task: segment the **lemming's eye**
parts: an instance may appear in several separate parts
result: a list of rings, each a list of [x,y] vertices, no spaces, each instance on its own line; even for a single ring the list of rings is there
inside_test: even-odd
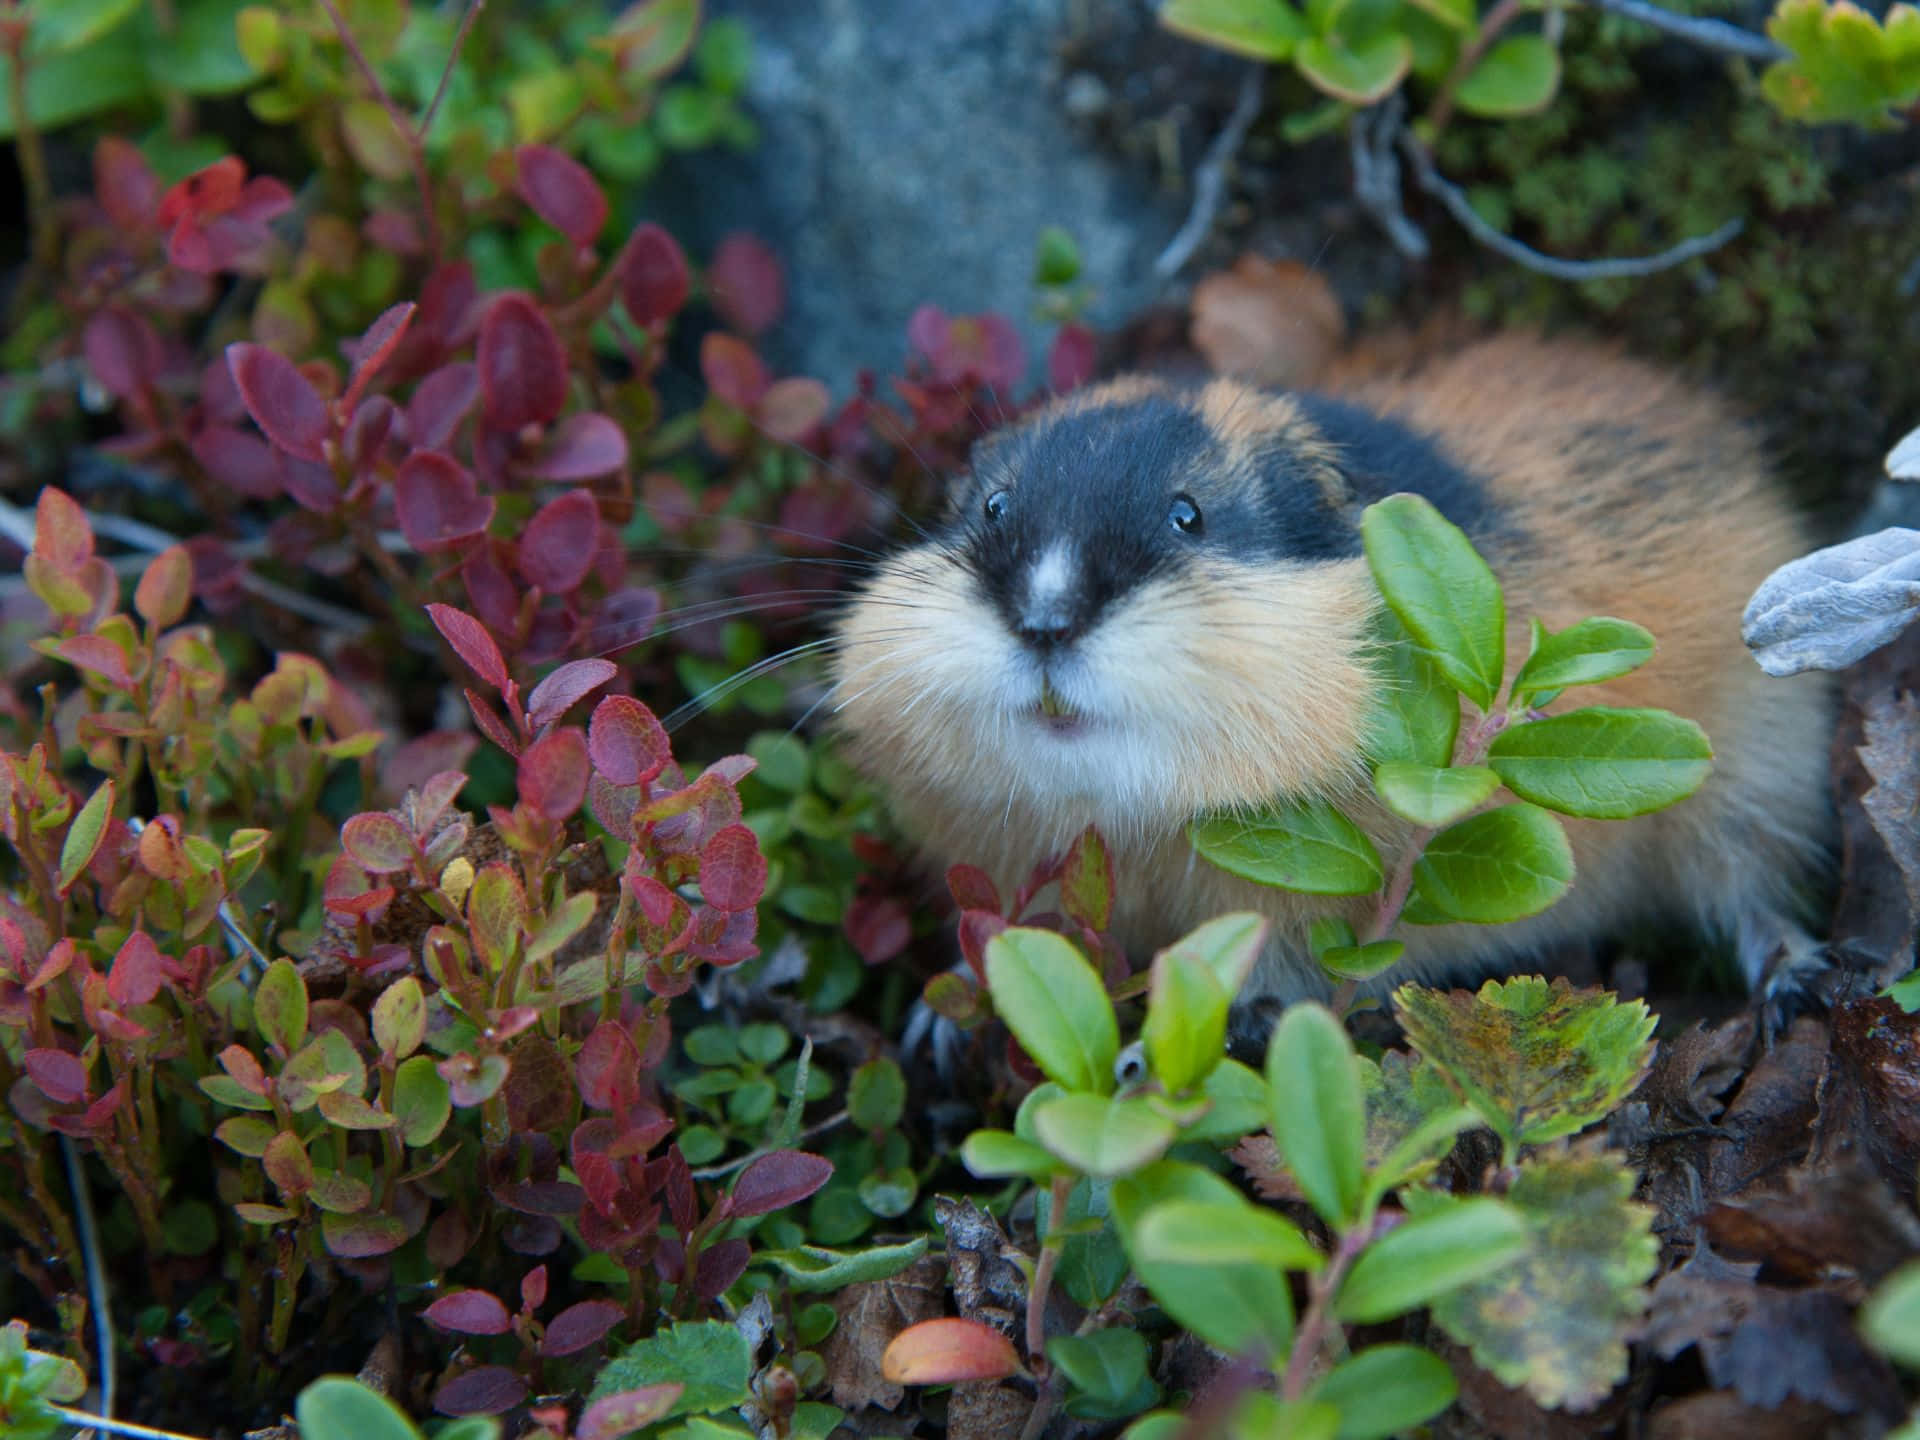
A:
[[[1201,533],[1203,524],[1200,510],[1190,496],[1183,493],[1175,496],[1170,506],[1168,520],[1175,530],[1185,535],[1196,536]]]
[[[1004,518],[1008,507],[1008,497],[1006,491],[995,491],[986,498],[983,508],[986,519],[991,522],[997,522]]]

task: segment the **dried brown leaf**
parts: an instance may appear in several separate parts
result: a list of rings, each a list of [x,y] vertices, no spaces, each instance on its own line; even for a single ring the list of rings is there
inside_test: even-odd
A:
[[[1246,253],[1229,270],[1208,275],[1196,285],[1192,300],[1191,340],[1215,373],[1242,377],[1267,386],[1281,387],[1305,383],[1321,371],[1343,342],[1347,328],[1344,313],[1326,278],[1311,268],[1293,260],[1272,261]]]
[[[853,1413],[871,1405],[891,1410],[901,1404],[906,1388],[882,1378],[881,1359],[892,1337],[910,1326],[941,1315],[944,1303],[944,1265],[940,1257],[925,1257],[888,1280],[852,1284],[831,1298],[840,1319],[821,1349],[835,1404]]]

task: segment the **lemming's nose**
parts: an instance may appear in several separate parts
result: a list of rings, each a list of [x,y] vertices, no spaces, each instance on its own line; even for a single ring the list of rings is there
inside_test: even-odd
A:
[[[1066,606],[1059,604],[1030,607],[1021,617],[1017,631],[1022,641],[1036,649],[1049,650],[1065,644],[1076,637],[1080,628]]]

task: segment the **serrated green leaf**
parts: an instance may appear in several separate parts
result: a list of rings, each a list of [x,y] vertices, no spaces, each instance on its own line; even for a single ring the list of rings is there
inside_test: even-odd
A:
[[[1631,1202],[1637,1178],[1616,1154],[1602,1153],[1587,1157],[1557,1156],[1524,1165],[1505,1199],[1525,1223],[1530,1243],[1520,1263],[1454,1291],[1433,1304],[1433,1322],[1473,1352],[1475,1362],[1509,1386],[1523,1387],[1538,1404],[1550,1409],[1586,1409],[1602,1400],[1628,1372],[1627,1342],[1647,1305],[1646,1285],[1658,1267],[1660,1244],[1652,1232],[1653,1208]]]
[[[58,869],[57,886],[60,894],[65,895],[92,861],[102,843],[115,801],[115,783],[110,777],[97,787],[73,818],[63,841]]]
[[[1807,124],[1850,122],[1871,130],[1892,128],[1891,111],[1909,106],[1920,97],[1920,13],[1901,3],[1888,10],[1884,27],[1855,3],[1826,4],[1823,0],[1781,0],[1767,24],[1768,35],[1792,53],[1789,59],[1772,64],[1762,76],[1762,91],[1784,115]]]
[[[1134,1237],[1134,1252],[1154,1262],[1185,1265],[1258,1264],[1300,1271],[1318,1271],[1326,1259],[1298,1228],[1278,1214],[1245,1201],[1230,1205],[1207,1201],[1175,1200],[1154,1206],[1138,1217]]]
[[[1168,0],[1158,14],[1163,27],[1194,40],[1257,60],[1280,62],[1290,57],[1297,41],[1306,33],[1300,14],[1282,0]]]
[[[1477,1196],[1404,1221],[1365,1248],[1335,1295],[1334,1312],[1349,1323],[1380,1323],[1426,1305],[1456,1289],[1504,1270],[1526,1252],[1530,1242],[1527,1224],[1516,1210],[1498,1200]]]
[[[1035,1134],[1049,1152],[1085,1175],[1111,1179],[1135,1171],[1160,1158],[1179,1135],[1175,1125],[1143,1099],[1123,1099],[1078,1092],[1057,1097],[1036,1109],[1031,1117]]]
[[[1581,621],[1556,634],[1537,632],[1535,648],[1516,676],[1512,687],[1515,699],[1525,699],[1577,686],[1597,683],[1628,674],[1651,659],[1655,651],[1654,637],[1647,630],[1630,622],[1607,617],[1595,617]]]
[[[736,1407],[746,1399],[753,1369],[752,1355],[747,1338],[736,1326],[716,1321],[674,1324],[635,1344],[602,1365],[589,1396],[590,1402],[657,1383],[678,1382],[685,1387],[668,1416],[711,1413]]]
[[[1016,926],[995,936],[986,946],[987,979],[995,1010],[1042,1071],[1069,1090],[1109,1095],[1114,1087],[1113,1067],[1120,1043],[1112,1003],[1096,969],[1068,940],[1051,931]]]
[[[1508,728],[1492,741],[1487,763],[1518,796],[1561,813],[1595,819],[1625,819],[1666,808],[1696,791],[1710,773],[1713,750],[1704,732],[1692,722],[1662,710],[1590,707]]]
[[[1267,1076],[1273,1136],[1279,1152],[1307,1200],[1329,1225],[1340,1230],[1359,1218],[1365,1179],[1365,1105],[1358,1058],[1342,1024],[1321,1004],[1306,1002],[1292,1006],[1280,1020],[1268,1049]]]
[[[1449,1077],[1468,1102],[1508,1145],[1535,1144],[1576,1132],[1604,1118],[1634,1090],[1652,1062],[1655,1019],[1642,1001],[1622,1002],[1602,989],[1576,989],[1564,980],[1520,977],[1485,983],[1478,992],[1444,991],[1407,984],[1394,991],[1393,1008],[1412,1046]]]
[[[1458,1385],[1449,1366],[1435,1354],[1410,1344],[1379,1345],[1351,1356],[1328,1373],[1313,1392],[1313,1399],[1336,1407],[1341,1414],[1337,1440],[1387,1440],[1412,1430],[1445,1410],[1457,1395]]]
[[[1202,1082],[1224,1055],[1230,996],[1207,963],[1172,950],[1158,955],[1152,965],[1148,1012],[1141,1034],[1152,1070],[1168,1094],[1177,1095]]]
[[[1571,884],[1575,867],[1571,848],[1563,828],[1553,816],[1532,804],[1516,803],[1489,810],[1447,828],[1428,842],[1414,869],[1415,895],[1451,919],[1486,924],[1505,923],[1541,912],[1560,898]]]
[[[1541,35],[1508,35],[1493,45],[1456,89],[1456,102],[1463,112],[1486,118],[1504,118],[1538,113],[1551,102],[1560,82],[1561,62],[1558,50]]]
[[[1505,604],[1497,581],[1464,532],[1421,496],[1399,493],[1367,507],[1362,516],[1362,538],[1370,569],[1386,603],[1448,681],[1484,711],[1491,708],[1505,669]]]
[[[1500,778],[1493,770],[1481,765],[1440,768],[1405,762],[1385,762],[1376,767],[1374,778],[1375,791],[1393,813],[1424,828],[1435,829],[1450,825],[1487,800],[1499,788]]]
[[[1150,1207],[1183,1199],[1224,1204],[1245,1203],[1238,1190],[1219,1176],[1192,1164],[1163,1161],[1113,1184],[1111,1211],[1139,1280],[1172,1319],[1225,1353],[1273,1360],[1286,1354],[1293,1332],[1293,1299],[1284,1273],[1276,1269],[1242,1265],[1177,1265],[1142,1259],[1134,1250],[1134,1225]]]
[[[923,1235],[909,1242],[854,1251],[845,1251],[810,1245],[781,1250],[756,1251],[754,1262],[771,1264],[787,1276],[788,1288],[811,1292],[836,1291],[854,1283],[869,1283],[891,1278],[920,1259],[927,1251],[929,1239]]]
[[[1384,880],[1379,854],[1363,831],[1329,802],[1317,800],[1284,802],[1247,816],[1219,815],[1197,821],[1188,832],[1199,855],[1223,870],[1263,884],[1300,893],[1331,895],[1367,894],[1379,889]]]
[[[1357,106],[1378,103],[1397,88],[1411,67],[1412,46],[1405,34],[1388,31],[1356,42],[1338,34],[1309,36],[1298,43],[1293,56],[1297,68],[1313,85],[1334,98]]]

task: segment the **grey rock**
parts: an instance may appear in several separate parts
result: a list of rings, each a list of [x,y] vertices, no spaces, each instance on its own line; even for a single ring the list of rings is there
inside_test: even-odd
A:
[[[711,151],[673,162],[649,189],[649,208],[704,258],[730,229],[750,229],[775,249],[787,269],[789,309],[762,348],[778,370],[817,376],[844,395],[862,366],[886,373],[904,362],[907,319],[922,302],[961,314],[997,309],[1020,326],[1037,378],[1050,332],[1032,319],[1032,265],[1038,234],[1053,223],[1075,235],[1096,299],[1089,318],[1100,327],[1123,323],[1156,296],[1153,260],[1182,221],[1187,201],[1086,137],[1069,112],[1095,98],[1087,83],[1071,84],[1057,58],[1071,0],[714,0],[710,14],[736,16],[751,28],[755,49],[747,99],[763,138],[749,153]],[[1101,0],[1102,9],[1131,8],[1151,27],[1146,0]],[[1185,43],[1160,31],[1153,44],[1175,48]]]

